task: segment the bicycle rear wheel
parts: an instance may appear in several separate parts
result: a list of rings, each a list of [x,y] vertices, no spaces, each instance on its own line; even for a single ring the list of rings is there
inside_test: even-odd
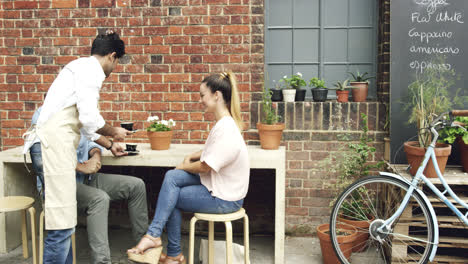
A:
[[[397,210],[407,192],[409,185],[401,180],[386,176],[370,176],[359,180],[350,185],[338,198],[332,212],[330,222],[330,231],[331,241],[339,260],[343,263],[369,263],[369,259],[373,263],[427,263],[430,254],[434,243],[434,227],[428,206],[417,192],[413,193],[405,210],[391,225],[380,232],[376,229],[382,226],[384,221],[394,214]],[[340,227],[353,225],[358,231],[357,238],[353,245],[352,252],[340,248],[338,241],[340,234]],[[356,221],[361,220],[367,225],[356,227]]]

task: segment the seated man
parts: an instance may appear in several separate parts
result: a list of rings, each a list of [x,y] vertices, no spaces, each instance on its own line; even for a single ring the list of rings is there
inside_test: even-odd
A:
[[[92,253],[92,263],[111,263],[110,251],[108,239],[108,214],[110,201],[127,199],[128,203],[128,208],[133,234],[133,238],[137,241],[145,234],[148,227],[148,217],[145,184],[141,179],[129,176],[101,173],[97,173],[101,166],[101,147],[95,143],[88,140],[82,136],[77,151],[78,161],[76,177],[77,181],[77,205],[80,213],[84,213],[87,217],[87,225],[88,239]],[[42,188],[43,176],[41,146],[40,142],[34,144],[30,150],[31,158],[34,169],[38,175],[38,188],[40,192]],[[40,107],[33,116],[32,123],[35,124],[39,115]]]

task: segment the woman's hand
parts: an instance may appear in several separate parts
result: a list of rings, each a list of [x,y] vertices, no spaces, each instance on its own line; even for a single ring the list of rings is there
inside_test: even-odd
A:
[[[177,170],[183,170],[185,166],[183,166],[187,163],[185,163],[185,159],[184,158],[184,162],[181,163],[174,168]],[[190,165],[190,161],[189,159],[189,163]]]

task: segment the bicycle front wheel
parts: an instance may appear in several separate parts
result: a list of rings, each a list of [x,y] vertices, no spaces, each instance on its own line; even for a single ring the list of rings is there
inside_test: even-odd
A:
[[[417,192],[413,192],[408,204],[401,215],[390,225],[381,229],[383,222],[395,213],[399,207],[409,187],[407,183],[401,180],[386,176],[370,176],[359,180],[350,185],[338,198],[332,212],[330,222],[330,231],[331,241],[339,260],[343,263],[364,263],[369,260],[373,263],[427,263],[431,251],[434,243],[434,227],[429,209],[423,198]],[[338,243],[338,238],[350,230],[349,226],[353,226],[357,231],[356,238],[351,246],[346,247]]]

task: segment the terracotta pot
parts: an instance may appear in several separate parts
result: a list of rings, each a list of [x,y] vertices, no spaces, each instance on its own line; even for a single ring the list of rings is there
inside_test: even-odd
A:
[[[340,262],[337,257],[332,245],[331,240],[329,233],[329,224],[323,224],[316,227],[318,237],[319,237],[322,254],[323,262],[325,264],[339,264]],[[355,242],[357,235],[357,231],[355,227],[344,225],[339,225],[339,228],[343,230],[348,230],[352,233],[350,235],[342,236],[338,237],[338,243],[340,244],[340,248],[344,255],[349,260],[352,252],[352,248]]]
[[[336,90],[337,100],[339,102],[348,102],[349,91],[347,90]]]
[[[460,150],[461,162],[461,163],[465,172],[468,172],[468,144],[465,144],[461,137],[457,138]]]
[[[356,102],[365,102],[368,94],[368,82],[350,82],[350,85],[358,88],[352,89],[352,93],[353,101]]]
[[[173,133],[173,131],[157,131],[155,132],[147,131],[147,133],[150,143],[152,151],[153,150],[165,150],[169,149]]]
[[[357,231],[356,238],[352,251],[353,252],[361,252],[365,250],[367,245],[367,241],[369,237],[369,232],[368,232],[370,224],[374,219],[373,215],[369,220],[351,220],[341,217],[340,216],[339,221],[343,222],[354,227],[356,227]]]
[[[423,161],[426,149],[419,146],[419,142],[415,141],[404,142],[404,150],[406,153],[408,162],[411,167],[410,170],[410,174],[414,176],[416,173],[422,161]],[[451,152],[451,145],[446,144],[442,143],[436,143],[435,153],[437,160],[438,165],[441,172],[443,175],[448,158]],[[423,173],[426,177],[431,178],[436,178],[438,177],[434,168],[432,160],[430,159]]]
[[[260,139],[261,148],[264,149],[278,149],[281,141],[282,135],[282,133],[285,127],[285,123],[279,123],[272,125],[265,124],[261,123],[257,123],[257,127]]]

